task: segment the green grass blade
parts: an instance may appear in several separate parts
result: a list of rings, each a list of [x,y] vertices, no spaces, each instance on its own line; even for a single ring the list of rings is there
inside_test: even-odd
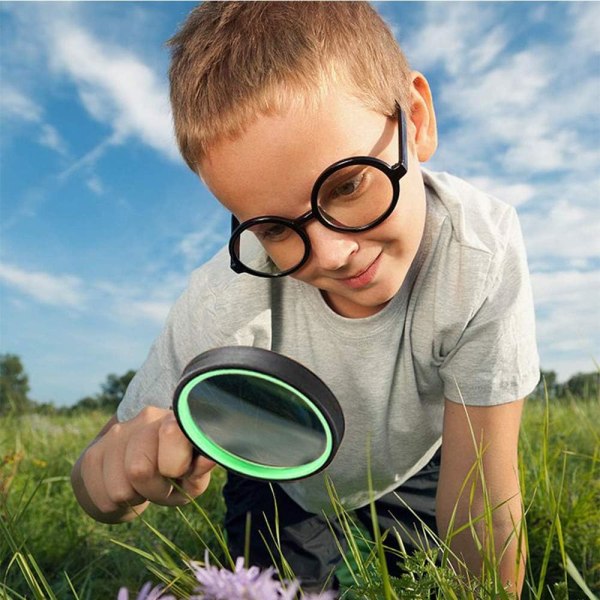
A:
[[[589,600],[599,600],[598,596],[595,595],[590,589],[579,572],[569,556],[567,556],[566,561],[566,568],[567,572],[570,576],[577,584],[584,593]]]

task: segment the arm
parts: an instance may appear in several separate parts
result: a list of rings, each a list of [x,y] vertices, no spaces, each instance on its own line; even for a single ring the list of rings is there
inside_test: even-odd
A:
[[[191,445],[180,429],[171,410],[148,406],[133,419],[121,423],[113,416],[79,458],[72,470],[71,480],[76,498],[85,511],[96,520],[107,523],[118,523],[132,520],[152,502],[163,505],[181,505],[188,502],[188,496],[195,497],[204,492],[210,482],[210,471],[216,464],[206,458],[194,456]],[[175,479],[184,492],[178,491],[169,479]]]
[[[453,531],[485,514],[486,500],[493,509],[492,518],[493,533],[489,531],[484,518],[473,524],[478,539],[484,547],[484,556],[495,557],[503,585],[509,584],[508,591],[520,594],[523,583],[525,567],[525,547],[521,525],[523,516],[517,465],[518,438],[523,404],[523,400],[490,407],[468,406],[445,400],[441,469],[436,501],[438,529],[442,537],[450,533],[450,547],[457,556],[463,559],[470,572],[478,576],[482,573],[482,555],[473,538],[474,534],[470,527],[454,536]],[[480,467],[475,467],[478,451],[481,458]]]

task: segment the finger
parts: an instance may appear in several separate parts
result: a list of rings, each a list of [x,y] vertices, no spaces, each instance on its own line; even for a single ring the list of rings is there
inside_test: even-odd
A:
[[[82,457],[82,462],[80,471],[83,483],[83,488],[91,502],[95,506],[103,513],[112,513],[120,507],[112,500],[108,492],[104,467],[104,455],[97,443],[88,448]]]
[[[175,479],[182,477],[190,470],[193,458],[193,449],[191,444],[181,430],[173,413],[171,413],[162,418],[158,433],[158,458],[157,460],[159,473],[163,476]]]
[[[203,456],[196,456],[188,472],[184,477],[180,479],[180,484],[184,493],[192,497],[196,497],[204,492],[210,483],[210,476],[213,469],[217,464],[213,461]]]
[[[165,503],[170,506],[180,506],[188,503],[195,498],[203,493],[209,487],[212,470],[216,464],[211,460],[200,456],[196,456],[188,472],[184,477],[174,480],[174,486],[172,491]]]
[[[124,463],[123,456],[125,449],[124,443],[116,436],[112,436],[102,440],[103,444],[103,449],[102,479],[106,496],[113,505],[111,511],[126,506],[135,506],[143,503],[147,499],[137,492],[128,478],[126,467]]]
[[[126,478],[138,494],[155,503],[162,505],[172,490],[172,484],[160,474],[158,467],[158,431],[160,424],[158,420],[146,426],[141,427],[132,433],[128,440],[124,460]]]

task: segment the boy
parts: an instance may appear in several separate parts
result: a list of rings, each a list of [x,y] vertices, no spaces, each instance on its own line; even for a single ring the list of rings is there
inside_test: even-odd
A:
[[[495,547],[503,579],[512,591],[521,591],[524,562],[516,535],[522,516],[517,469],[517,443],[523,398],[534,388],[539,377],[531,295],[524,250],[515,211],[450,175],[429,173],[419,167],[436,151],[437,133],[431,92],[424,75],[410,70],[394,38],[375,11],[365,2],[207,2],[194,9],[172,42],[171,97],[177,137],[184,159],[234,217],[230,246],[193,274],[188,288],[174,306],[163,330],[116,413],[73,468],[74,491],[87,513],[109,524],[132,519],[152,502],[173,506],[187,502],[168,479],[175,478],[190,497],[205,491],[214,462],[196,457],[169,409],[176,382],[188,361],[206,349],[228,345],[260,346],[288,355],[315,371],[333,390],[344,410],[347,432],[337,455],[325,472],[301,481],[274,486],[283,554],[307,590],[336,585],[332,573],[341,556],[322,513],[331,509],[324,478],[330,477],[344,505],[369,524],[367,472],[370,467],[380,526],[401,536],[410,550],[419,527],[413,513],[444,538],[454,517],[454,530],[483,513],[485,493],[493,507],[493,534],[479,520],[473,525],[481,543]],[[250,562],[262,566],[271,562],[260,532],[269,540],[264,518],[273,521],[273,496],[267,484],[229,474],[224,493],[227,506],[226,527],[232,555],[243,555],[246,515],[251,513]],[[452,548],[475,574],[481,570],[481,557],[470,530],[452,537]],[[483,448],[484,492],[479,476],[471,474],[478,448]],[[262,244],[259,260],[245,251],[248,235]]]

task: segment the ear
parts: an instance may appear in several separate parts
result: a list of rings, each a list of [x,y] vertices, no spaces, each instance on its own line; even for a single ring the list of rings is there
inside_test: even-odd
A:
[[[411,74],[411,111],[410,118],[414,127],[414,147],[420,162],[425,162],[433,156],[437,147],[437,127],[431,91],[428,83],[424,75],[414,70]]]

